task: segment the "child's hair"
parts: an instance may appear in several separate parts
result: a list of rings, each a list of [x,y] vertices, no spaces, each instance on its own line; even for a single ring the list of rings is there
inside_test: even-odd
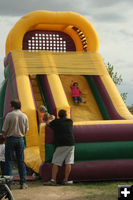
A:
[[[48,121],[48,119],[49,119],[51,115],[47,112],[47,113],[44,114],[43,119],[44,122]]]
[[[78,85],[78,82],[74,82],[73,85],[73,86]]]
[[[5,137],[4,139],[3,135],[0,135],[0,144],[3,144],[5,141]]]
[[[47,112],[47,108],[43,105],[42,104],[39,108],[40,111],[43,112]]]

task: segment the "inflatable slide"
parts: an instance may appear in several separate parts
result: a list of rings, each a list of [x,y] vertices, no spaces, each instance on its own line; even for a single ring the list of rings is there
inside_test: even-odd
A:
[[[54,135],[53,130],[44,123],[39,126],[38,119],[38,109],[41,104],[47,106],[49,112],[58,117],[57,114],[60,109],[67,109],[67,116],[74,121],[74,133],[76,142],[75,157],[75,163],[72,168],[70,178],[76,181],[99,180],[124,179],[133,179],[133,117],[124,103],[115,85],[109,75],[105,66],[102,58],[98,51],[99,43],[97,34],[91,23],[85,18],[79,14],[72,12],[62,12],[36,11],[28,14],[23,17],[17,22],[9,33],[6,42],[6,56],[4,60],[4,70],[5,78],[0,87],[0,129],[2,129],[3,120],[10,109],[10,100],[13,98],[19,98],[22,104],[22,111],[27,114],[29,121],[29,130],[26,135],[25,140],[26,145],[25,152],[25,161],[26,165],[36,172],[40,174],[43,180],[48,181],[51,175],[51,161],[54,150]],[[86,104],[75,105],[72,100],[70,87],[71,81],[77,81],[79,85],[80,89],[83,93],[82,97],[86,102]],[[63,179],[64,170],[62,167],[58,179]]]

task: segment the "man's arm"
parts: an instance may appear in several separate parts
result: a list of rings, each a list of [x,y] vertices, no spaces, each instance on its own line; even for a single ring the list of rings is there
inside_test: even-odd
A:
[[[50,117],[46,122],[47,125],[51,124],[49,123],[51,122],[56,118],[54,117],[56,116],[52,115]]]
[[[29,129],[29,125],[28,118],[26,115],[26,117],[25,130],[25,135],[26,133]]]
[[[2,129],[3,135],[5,139],[7,137],[7,133],[9,126],[9,119],[8,114],[7,114],[4,121]]]
[[[3,133],[3,137],[6,138],[7,134],[6,135],[6,131],[2,131]]]

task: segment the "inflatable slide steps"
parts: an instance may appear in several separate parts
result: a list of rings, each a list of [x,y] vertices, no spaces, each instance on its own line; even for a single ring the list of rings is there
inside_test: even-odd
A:
[[[40,91],[37,79],[36,80],[36,75],[32,75],[31,77],[30,75],[30,79],[32,86],[34,96],[37,108],[38,110],[41,104],[42,106],[44,104],[41,93],[40,92]]]

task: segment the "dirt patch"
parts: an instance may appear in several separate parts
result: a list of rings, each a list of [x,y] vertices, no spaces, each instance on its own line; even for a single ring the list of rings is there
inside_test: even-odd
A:
[[[71,186],[43,186],[43,185],[42,181],[37,181],[35,182],[29,182],[27,183],[29,187],[27,188],[29,189],[21,190],[19,189],[19,185],[17,184],[13,185],[12,188],[12,192],[15,200],[34,200],[32,199],[39,200],[44,200],[42,199],[49,200],[83,200],[87,199],[86,194],[87,196],[86,192],[81,191],[79,190],[79,186],[75,184]]]

